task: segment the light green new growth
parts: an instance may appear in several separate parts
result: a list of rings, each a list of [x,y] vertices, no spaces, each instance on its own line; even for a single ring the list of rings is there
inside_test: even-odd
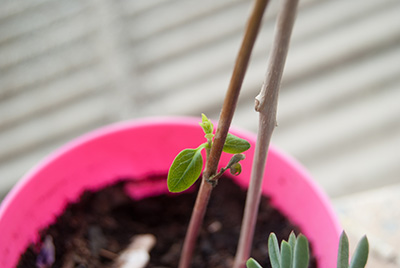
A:
[[[192,186],[199,177],[203,168],[203,160],[201,151],[206,148],[206,155],[208,156],[213,142],[214,134],[214,127],[211,121],[202,113],[202,121],[200,124],[205,134],[206,142],[202,144],[195,149],[185,149],[178,154],[174,160],[169,170],[167,182],[168,188],[170,192],[181,192]],[[229,133],[224,144],[223,151],[227,153],[234,154],[226,167],[222,168],[218,173],[213,175],[209,180],[216,180],[228,169],[230,170],[231,174],[236,175],[240,174],[241,170],[241,166],[239,162],[245,158],[245,157],[242,153],[250,148],[250,144],[245,140],[237,137]]]
[[[348,238],[345,232],[342,232],[339,243],[338,253],[337,268],[364,268],[367,262],[369,251],[369,245],[367,237],[363,236],[359,242],[349,265],[349,243]]]
[[[279,249],[278,241],[276,235],[273,233],[270,234],[268,241],[268,247],[270,262],[272,268],[307,268],[309,264],[309,244],[307,238],[301,234],[296,238],[295,234],[292,232],[289,237],[289,241],[282,241]],[[254,259],[250,258],[246,263],[247,268],[263,268]]]

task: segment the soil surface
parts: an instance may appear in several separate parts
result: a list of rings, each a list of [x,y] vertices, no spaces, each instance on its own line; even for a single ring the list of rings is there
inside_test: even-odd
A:
[[[42,241],[48,234],[53,238],[56,254],[56,258],[52,268],[97,268],[112,267],[116,256],[129,244],[133,236],[140,234],[153,234],[156,238],[156,244],[150,253],[152,258],[146,268],[173,268],[178,266],[179,254],[196,195],[195,192],[176,195],[171,194],[148,198],[133,202],[123,191],[124,181],[96,192],[85,192],[78,203],[69,205],[63,215],[59,216],[56,222],[47,229],[41,232]],[[213,191],[193,261],[192,268],[230,268],[232,264],[238,238],[246,193],[231,180],[222,178],[217,186]],[[276,210],[271,207],[267,198],[263,197],[260,206],[260,212],[251,256],[261,263],[264,268],[270,267],[267,251],[267,240],[270,232],[275,232],[279,240],[287,238],[292,230],[298,233],[298,229],[290,223]],[[21,257],[18,268],[30,268],[34,267],[41,245],[31,245]],[[310,267],[317,267],[313,257]]]

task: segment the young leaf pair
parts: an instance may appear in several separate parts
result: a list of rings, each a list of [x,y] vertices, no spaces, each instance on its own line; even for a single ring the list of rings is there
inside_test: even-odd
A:
[[[203,168],[203,158],[201,152],[205,148],[207,157],[212,146],[214,134],[213,135],[214,128],[212,122],[202,113],[202,121],[200,124],[205,134],[206,142],[194,149],[185,149],[178,154],[174,160],[169,170],[167,182],[168,188],[170,192],[182,192],[192,186],[199,177]],[[215,179],[228,169],[230,169],[232,175],[240,175],[241,169],[239,162],[245,158],[242,153],[250,148],[250,144],[245,140],[235,136],[229,133],[224,144],[223,151],[227,153],[234,154],[226,167],[221,169],[219,173],[214,175],[211,179]]]

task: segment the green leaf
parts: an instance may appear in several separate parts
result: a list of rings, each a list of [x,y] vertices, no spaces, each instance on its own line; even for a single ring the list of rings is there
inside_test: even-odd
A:
[[[285,241],[282,241],[281,246],[281,268],[291,268],[292,266],[292,251],[291,247],[289,243]]]
[[[224,152],[232,154],[236,154],[241,153],[249,149],[250,147],[250,143],[245,140],[228,133],[223,149]]]
[[[350,264],[350,268],[364,268],[367,262],[369,251],[369,245],[368,240],[366,236],[364,236],[360,241],[357,246],[357,247],[353,256]]]
[[[196,149],[186,149],[182,151],[177,155],[172,164],[169,170],[167,181],[168,188],[170,192],[181,192],[187,189],[194,184],[199,177],[201,173],[203,165],[203,161],[201,153],[201,149],[204,148],[204,145]]]
[[[278,241],[276,235],[273,233],[271,233],[268,240],[268,249],[270,260],[270,261],[272,268],[281,268],[281,260],[280,256],[279,247]]]
[[[348,268],[349,266],[349,245],[348,238],[345,232],[343,231],[340,237],[338,251],[337,264],[337,268]]]
[[[246,267],[249,268],[262,268],[262,266],[256,261],[252,258],[249,258],[246,263]]]
[[[304,235],[300,234],[297,238],[294,251],[293,268],[307,268],[309,263],[309,247],[307,238]]]
[[[230,167],[230,173],[235,176],[239,175],[241,173],[242,169],[241,165],[238,163],[235,164]]]
[[[294,255],[294,250],[296,242],[296,236],[294,232],[292,231],[289,236],[288,242],[291,248],[292,257],[292,261],[293,261]]]

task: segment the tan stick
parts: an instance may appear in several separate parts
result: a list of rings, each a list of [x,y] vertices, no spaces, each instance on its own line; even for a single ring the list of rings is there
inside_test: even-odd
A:
[[[259,112],[259,127],[251,178],[247,196],[243,221],[238,247],[233,268],[243,268],[247,260],[250,256],[256,222],[261,194],[261,187],[268,150],[272,134],[276,124],[276,120],[277,104],[281,79],[284,67],[289,46],[290,38],[295,19],[298,2],[298,0],[283,0],[280,11],[278,15],[273,44],[270,56],[265,80],[259,95],[256,98],[255,110]]]
[[[219,160],[222,153],[222,149],[226,139],[236,106],[240,91],[247,68],[250,57],[261,23],[264,11],[268,1],[266,0],[257,0],[253,9],[247,25],[244,38],[236,60],[235,65],[228,89],[226,94],[213,144],[207,161],[199,191],[192,214],[181,254],[179,268],[189,268],[194,250],[200,227],[202,224],[209,199],[214,184],[209,182],[209,178],[213,175],[217,173]]]

